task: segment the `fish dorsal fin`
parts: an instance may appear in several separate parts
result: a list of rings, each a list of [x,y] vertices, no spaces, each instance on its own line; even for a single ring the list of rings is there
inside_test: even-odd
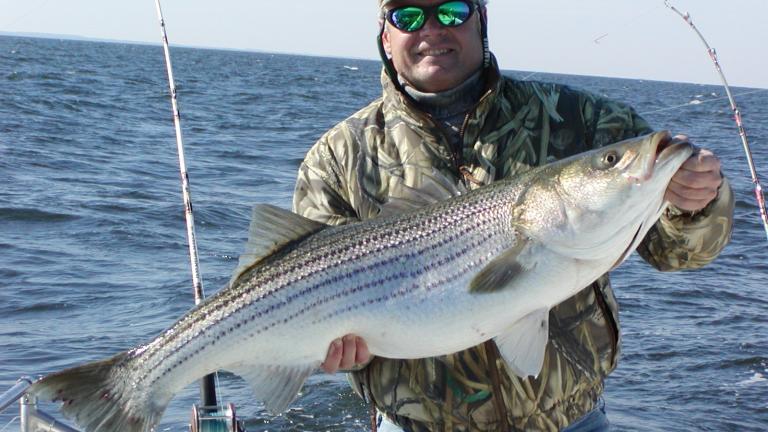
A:
[[[530,239],[521,235],[516,236],[514,245],[492,260],[474,277],[470,283],[469,289],[470,293],[489,293],[501,290],[510,286],[515,279],[528,270],[531,266],[522,263],[521,256],[530,244]]]
[[[287,210],[269,204],[258,204],[253,208],[251,224],[249,230],[249,238],[246,244],[244,253],[240,256],[238,266],[230,281],[230,285],[244,273],[264,258],[270,255],[288,243],[302,239],[327,227],[328,225],[311,220]]]
[[[241,377],[249,384],[257,399],[264,402],[265,406],[271,413],[276,415],[285,411],[298,394],[306,380],[319,365],[319,361],[311,364],[291,366],[269,365],[248,365],[242,364],[235,367],[227,367],[231,372]]]
[[[501,354],[511,372],[520,377],[538,376],[542,368],[548,339],[548,328],[549,308],[541,308],[533,311],[517,321],[503,333],[494,339]]]
[[[421,171],[417,181],[410,185],[402,178],[393,179],[389,186],[389,199],[380,209],[379,217],[404,213],[431,204],[439,202],[465,194],[467,190],[462,183],[453,180],[447,175],[434,168],[427,172]]]

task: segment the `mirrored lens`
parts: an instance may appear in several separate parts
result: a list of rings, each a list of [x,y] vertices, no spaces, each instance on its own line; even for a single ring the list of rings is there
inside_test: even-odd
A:
[[[387,13],[387,18],[390,23],[399,29],[408,32],[414,32],[420,30],[424,25],[428,18],[434,16],[437,21],[443,26],[448,27],[457,27],[463,24],[467,21],[474,11],[472,4],[465,0],[457,0],[453,1],[448,1],[438,5],[429,7],[411,6],[403,6],[392,10]]]
[[[455,27],[463,24],[468,18],[471,12],[470,6],[466,3],[462,1],[453,1],[442,4],[438,7],[436,16],[440,23],[445,26]]]
[[[425,21],[425,15],[423,9],[416,7],[404,7],[392,11],[391,20],[393,25],[394,25],[399,29],[410,32],[415,31],[421,28]]]

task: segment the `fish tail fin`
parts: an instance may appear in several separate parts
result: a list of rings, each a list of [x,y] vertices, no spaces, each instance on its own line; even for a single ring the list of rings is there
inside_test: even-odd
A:
[[[128,366],[129,352],[123,352],[111,358],[64,370],[47,376],[33,384],[30,392],[44,400],[62,403],[61,410],[64,415],[89,432],[148,432],[160,419],[169,401],[149,403],[152,399],[147,395],[142,395],[130,389],[130,372]]]

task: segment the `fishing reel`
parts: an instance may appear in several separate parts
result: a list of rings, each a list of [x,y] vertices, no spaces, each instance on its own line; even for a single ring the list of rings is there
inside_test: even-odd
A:
[[[236,419],[235,407],[230,403],[222,406],[202,406],[194,405],[192,411],[192,417],[190,427],[190,432],[246,432],[243,420]]]

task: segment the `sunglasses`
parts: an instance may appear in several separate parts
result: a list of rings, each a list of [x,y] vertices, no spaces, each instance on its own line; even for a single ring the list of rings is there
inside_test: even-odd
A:
[[[434,16],[437,20],[439,24],[445,27],[456,27],[460,26],[469,20],[476,8],[474,4],[468,1],[448,1],[441,4],[429,7],[413,6],[402,6],[387,11],[386,18],[389,23],[401,31],[410,32],[415,32],[423,28],[429,16]]]

